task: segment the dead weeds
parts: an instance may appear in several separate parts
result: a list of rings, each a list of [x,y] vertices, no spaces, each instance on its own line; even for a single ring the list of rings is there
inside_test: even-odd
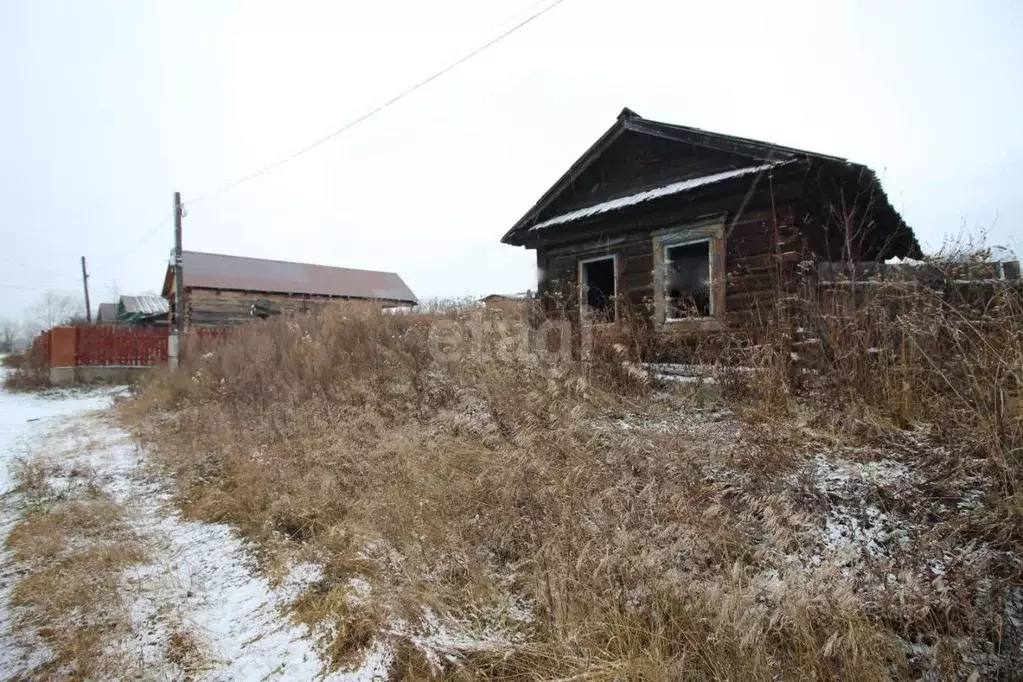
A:
[[[37,472],[53,464],[35,466],[29,461],[21,470],[26,491],[35,496],[35,504],[12,530],[7,540],[7,546],[23,573],[13,588],[11,600],[17,629],[36,633],[50,649],[53,656],[32,673],[43,678],[64,677],[87,679],[116,677],[124,670],[124,652],[110,652],[109,643],[131,631],[130,609],[121,591],[122,571],[145,560],[145,549],[123,519],[120,508],[94,486],[82,486],[74,494],[42,495]]]
[[[636,332],[623,343],[611,338],[590,365],[558,365],[481,348],[444,363],[429,354],[431,316],[391,316],[355,309],[251,325],[216,349],[190,354],[187,368],[175,375],[153,377],[132,408],[138,432],[178,483],[180,504],[199,518],[232,523],[269,552],[294,552],[321,562],[324,577],[295,601],[293,615],[319,633],[334,665],[344,667],[380,640],[392,646],[392,679],[872,679],[982,675],[1010,678],[1020,662],[1018,507],[1014,421],[986,416],[965,410],[963,394],[949,397],[949,420],[928,434],[922,425],[938,417],[935,375],[898,370],[901,380],[920,381],[922,405],[911,405],[891,374],[882,391],[830,385],[828,401],[804,402],[769,351],[760,351],[763,368],[749,386],[735,377],[723,396],[655,392],[614,346],[636,348]],[[969,369],[971,386],[1005,365],[987,356]],[[983,428],[984,451],[968,448],[967,428]],[[841,376],[821,373],[807,395]],[[890,436],[909,420],[917,426],[913,436]],[[884,401],[901,395],[896,412],[883,413]],[[930,337],[928,363],[936,360],[939,339]],[[862,366],[848,376],[877,382]],[[856,418],[820,418],[826,411]]]

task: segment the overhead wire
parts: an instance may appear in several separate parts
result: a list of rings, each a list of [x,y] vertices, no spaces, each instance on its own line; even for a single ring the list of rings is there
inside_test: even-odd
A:
[[[58,273],[53,270],[40,269],[34,265],[27,264],[23,261],[6,258],[0,258],[0,263],[5,263],[16,267],[31,268],[35,274],[40,274],[53,277],[64,277],[68,273]]]
[[[132,253],[148,241],[162,228],[166,225],[168,221],[173,215],[173,210],[171,210],[159,223],[145,234],[138,242],[128,249],[114,256],[112,260],[117,260],[123,258]]]
[[[172,210],[153,228],[140,240],[128,249],[114,256],[112,260],[118,260],[132,253],[155,235],[167,222],[169,218],[174,214]],[[43,287],[0,283],[0,288],[27,291],[51,291],[72,294],[78,294],[79,290],[68,289],[61,287]],[[52,271],[40,270],[33,268],[37,274],[44,274],[49,276],[58,277],[64,276]],[[24,264],[7,258],[0,258],[0,262],[8,263],[19,266],[25,265]]]
[[[267,173],[301,156],[344,133],[414,93],[505,39],[561,4],[565,0],[554,0],[550,4],[530,14],[524,19],[502,31],[495,37],[464,55],[371,110],[346,123],[327,135],[283,158],[277,160],[218,189],[204,193],[187,201],[191,205],[231,190],[238,186]],[[114,261],[128,256],[147,242],[162,228],[173,215],[172,210],[162,220],[131,247],[113,256]],[[73,290],[49,287],[36,287],[8,284],[0,284],[0,288],[15,289],[31,291],[60,291],[66,293],[75,293]],[[545,0],[538,0],[517,13],[513,17],[531,10]]]
[[[81,293],[77,291],[60,287],[38,287],[0,283],[0,288],[20,290],[31,291],[50,291],[73,294]]]
[[[555,0],[550,4],[537,11],[500,33],[495,37],[426,78],[418,82],[371,110],[346,123],[336,130],[295,152],[273,162],[218,189],[201,194],[197,197],[188,199],[187,204],[193,205],[214,196],[227,192],[244,183],[261,176],[299,157],[342,134],[412,94],[508,37],[562,3],[565,0]]]

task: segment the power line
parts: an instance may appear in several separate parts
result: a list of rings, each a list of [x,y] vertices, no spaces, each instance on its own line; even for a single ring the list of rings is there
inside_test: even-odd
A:
[[[0,288],[30,291],[50,291],[66,293],[77,293],[71,290],[57,287],[37,287],[8,284],[0,284]]]
[[[66,273],[58,273],[53,270],[47,270],[45,269],[41,270],[34,265],[27,264],[23,261],[19,261],[8,258],[0,258],[0,262],[14,266],[28,269],[30,268],[36,274],[41,274],[56,277],[62,277],[66,275]]]
[[[128,249],[114,256],[109,260],[114,261],[119,260],[132,253],[149,240],[162,228],[173,215],[173,211],[171,211],[153,228],[138,242]],[[66,293],[74,293],[73,290],[61,288],[47,287],[36,287],[8,284],[0,284],[0,288],[15,289],[30,291],[60,291]],[[32,266],[28,266],[21,262],[6,258],[0,258],[0,262],[8,263],[12,265],[24,267],[31,267],[36,274],[41,274],[56,277],[64,276],[52,270],[40,270]],[[102,261],[107,262],[105,258]]]
[[[114,256],[113,260],[118,260],[132,253],[154,236],[159,230],[165,226],[167,222],[173,215],[173,211],[169,211],[164,217],[159,224],[158,224],[143,236],[143,238],[133,246],[126,250]]]
[[[506,38],[563,2],[565,0],[554,0],[551,4],[534,13],[479,47],[423,80],[408,88],[396,96],[364,114],[354,119],[322,138],[288,156],[271,163],[243,177],[216,190],[202,194],[186,203],[191,205],[228,191],[246,182],[273,170],[312,150],[343,133],[410,95]]]

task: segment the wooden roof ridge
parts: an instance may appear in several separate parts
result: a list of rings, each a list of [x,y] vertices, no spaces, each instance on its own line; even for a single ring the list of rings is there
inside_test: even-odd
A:
[[[672,140],[721,152],[747,157],[754,162],[775,162],[799,157],[815,160],[840,163],[856,166],[845,158],[818,153],[756,140],[707,131],[703,129],[666,123],[644,118],[626,106],[619,114],[614,124],[572,164],[569,168],[505,234],[500,241],[510,244],[514,243],[514,236],[529,229],[536,220],[537,216],[576,180],[584,172],[626,131],[630,131]]]

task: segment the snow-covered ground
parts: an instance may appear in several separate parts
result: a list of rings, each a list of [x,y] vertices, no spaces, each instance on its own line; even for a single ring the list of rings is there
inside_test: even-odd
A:
[[[198,643],[204,659],[188,671],[190,679],[222,680],[373,680],[386,678],[392,655],[383,643],[373,649],[359,670],[325,675],[325,664],[304,626],[295,625],[281,610],[318,572],[301,567],[277,590],[256,572],[250,552],[228,527],[182,520],[170,505],[166,481],[144,474],[144,455],[111,417],[108,410],[116,389],[16,394],[0,391],[0,495],[4,496],[0,512],[0,539],[2,543],[23,512],[8,469],[17,458],[33,456],[46,442],[47,454],[67,466],[87,467],[125,515],[146,546],[150,560],[129,570],[123,578],[125,592],[132,605],[132,633],[121,641],[109,642],[110,650],[122,652],[135,668],[124,673],[134,679],[179,679],[187,675],[171,652],[172,638],[185,633]],[[15,631],[9,597],[23,567],[15,566],[9,553],[0,554],[0,680],[31,678],[31,669],[51,655],[33,637]]]
[[[73,395],[67,392],[52,392],[45,394],[13,394],[0,389],[0,547],[4,547],[8,535],[19,517],[18,509],[11,505],[11,492],[14,485],[10,475],[11,464],[18,458],[31,456],[34,443],[56,422],[68,416],[102,408],[110,403],[109,390]],[[50,654],[42,642],[13,631],[12,615],[8,607],[11,593],[18,576],[19,568],[10,563],[10,553],[4,549],[0,553],[0,679],[6,680],[17,676],[48,659]],[[0,382],[9,370],[0,367]]]

